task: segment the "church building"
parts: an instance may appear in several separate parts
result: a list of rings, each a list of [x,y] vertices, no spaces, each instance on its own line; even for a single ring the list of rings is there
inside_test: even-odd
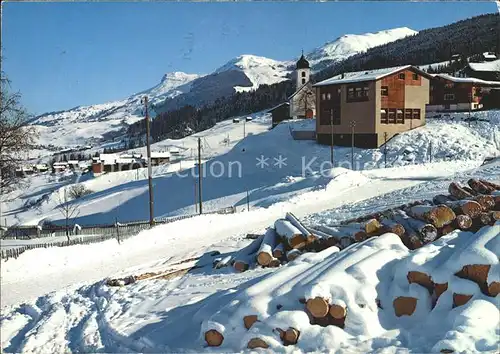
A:
[[[302,53],[301,57],[297,62],[293,80],[297,91],[288,98],[289,106],[290,118],[294,119],[301,118],[313,118],[315,115],[315,110],[316,104],[315,93],[313,89],[312,84],[310,81],[310,65]]]
[[[310,81],[310,65],[302,53],[301,57],[297,60],[295,71],[292,79],[295,85],[295,92],[284,102],[279,105],[272,108],[268,111],[272,114],[272,126],[274,127],[282,121],[290,119],[296,119],[313,118],[316,114],[316,97],[315,92]]]

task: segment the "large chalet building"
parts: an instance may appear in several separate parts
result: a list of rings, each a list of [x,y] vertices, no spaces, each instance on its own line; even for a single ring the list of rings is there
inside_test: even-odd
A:
[[[482,96],[486,93],[495,88],[500,88],[500,82],[492,81],[488,81],[471,77],[454,77],[447,74],[435,74],[430,86],[430,102],[426,109],[430,112],[441,111],[462,111],[475,110],[483,108],[481,101]]]
[[[333,136],[333,145],[351,146],[354,132],[354,146],[362,148],[374,148],[379,147],[387,140],[399,133],[424,125],[426,106],[429,102],[430,81],[432,76],[413,66],[408,65],[396,67],[345,73],[317,83],[313,86],[316,90],[316,135],[318,143],[331,145]]]

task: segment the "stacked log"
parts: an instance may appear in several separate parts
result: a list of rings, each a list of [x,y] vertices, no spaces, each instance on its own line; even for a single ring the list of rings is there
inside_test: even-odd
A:
[[[266,349],[270,347],[269,346],[263,339],[257,337],[250,339],[250,340],[247,345],[247,348],[250,349],[262,348]]]
[[[280,338],[285,346],[291,345],[295,345],[298,341],[300,335],[300,331],[292,327],[290,327],[286,330],[282,330],[281,328],[276,328],[276,330],[279,334]]]
[[[281,241],[273,250],[272,254],[274,258],[281,259],[285,254],[285,250],[284,245]]]
[[[459,200],[457,201],[449,202],[445,205],[447,205],[458,215],[466,215],[473,219],[475,218],[482,212],[483,208],[477,201],[473,200]]]
[[[467,182],[471,189],[478,194],[489,194],[495,190],[495,189],[491,187],[476,179],[470,178]]]
[[[458,183],[453,182],[451,183],[450,183],[448,191],[454,197],[458,199],[468,199],[473,197],[473,194],[470,193],[463,189]]]
[[[250,329],[254,323],[258,321],[258,316],[256,315],[246,315],[248,316],[244,316],[243,320],[245,328],[248,329]]]
[[[306,243],[306,238],[299,229],[294,226],[291,222],[286,219],[278,219],[275,223],[275,228],[276,232],[283,240],[287,242],[289,246],[293,249],[299,249],[304,247]]]
[[[471,217],[467,215],[457,215],[454,225],[457,228],[461,230],[467,230],[471,228],[473,222]]]
[[[435,226],[436,228],[440,228],[444,226],[452,223],[456,216],[451,208],[443,204],[435,206],[425,205],[414,206],[409,209],[409,214],[416,218],[431,224]]]
[[[417,300],[417,298],[400,296],[393,300],[393,305],[395,312],[396,317],[400,317],[404,315],[411,316],[414,312],[416,308]]]
[[[260,235],[257,239],[244,248],[237,252],[233,257],[233,268],[238,272],[243,272],[249,269],[251,265],[255,262],[256,253],[260,248],[265,235]]]
[[[407,275],[407,277],[409,284],[414,283],[418,284],[424,287],[428,290],[430,294],[432,294],[434,290],[434,283],[429,275],[425,273],[417,271],[409,271]]]
[[[220,346],[222,343],[224,339],[223,335],[216,330],[212,329],[205,332],[205,340],[209,347],[210,346]]]
[[[453,293],[453,308],[464,305],[472,298],[472,295],[467,294],[463,294]]]
[[[270,262],[274,259],[273,251],[276,246],[276,231],[272,228],[268,228],[265,234],[259,249],[257,253],[257,264],[264,266],[268,266]]]
[[[308,299],[306,303],[306,307],[310,314],[315,318],[324,318],[329,312],[329,304],[327,300],[323,298],[319,297],[314,297],[316,298]]]

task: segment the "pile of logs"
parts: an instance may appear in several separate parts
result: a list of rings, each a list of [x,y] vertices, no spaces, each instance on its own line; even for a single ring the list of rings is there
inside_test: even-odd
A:
[[[485,225],[493,225],[500,217],[500,185],[485,180],[469,179],[468,186],[462,186],[454,182],[449,185],[449,195],[439,194],[431,200],[416,201],[387,210],[366,216],[346,221],[337,227],[319,226],[310,229],[314,236],[318,236],[316,242],[319,250],[335,245],[342,249],[353,243],[362,241],[369,237],[378,236],[384,233],[391,232],[400,236],[403,242],[409,249],[414,250],[443,236],[457,229],[475,232]]]
[[[227,266],[232,266],[236,271],[241,272],[245,271],[254,265],[259,265],[263,267],[277,267],[286,262],[293,261],[305,251],[313,250],[312,246],[317,239],[292,213],[287,213],[285,218],[276,220],[273,226],[267,229],[264,235],[259,236],[248,246],[237,252],[233,255],[221,259],[217,259],[214,263],[214,268],[221,268]],[[253,233],[250,238],[255,238]]]
[[[411,250],[419,248],[457,229],[475,232],[485,225],[493,225],[500,217],[500,185],[481,179],[469,179],[466,187],[454,182],[449,185],[448,195],[440,194],[429,200],[416,201],[383,211],[346,221],[337,226],[327,226],[323,225],[307,227],[290,212],[284,218],[276,220],[273,226],[267,229],[264,235],[250,235],[255,241],[234,255],[216,259],[214,263],[215,268],[233,266],[236,271],[243,272],[256,265],[264,267],[277,267],[284,263],[292,261],[305,252],[318,252],[332,246],[344,249],[352,244],[389,232],[397,234],[405,245]]]
[[[220,260],[224,265],[232,264],[237,271],[245,271],[255,264],[264,267],[276,267],[283,263],[292,261],[304,252],[317,252],[332,246],[344,249],[355,243],[390,232],[398,235],[406,246],[413,250],[455,230],[465,230],[475,232],[484,226],[493,224],[500,219],[500,185],[480,179],[470,179],[465,187],[454,182],[449,185],[448,195],[438,194],[431,200],[417,201],[370,215],[346,221],[338,226],[323,226],[307,227],[292,214],[287,212],[285,218],[276,220],[273,227],[267,229],[264,235],[259,236],[248,246],[231,257]],[[344,328],[346,318],[349,316],[349,310],[342,300],[315,297],[298,299],[303,305],[311,324],[325,327],[331,325]],[[490,265],[468,265],[454,275],[475,282],[485,295],[494,297],[500,293],[500,283],[495,281],[487,283],[488,273],[492,270]],[[419,284],[428,290],[435,304],[437,300],[448,288],[448,284],[435,283],[430,275],[416,271],[409,271],[407,278],[409,283]],[[416,309],[417,298],[401,296],[393,300],[393,307],[396,316],[411,316]],[[300,331],[293,327],[274,329],[285,346],[296,344],[300,338]],[[212,329],[205,333],[205,340],[209,346],[220,346],[224,339],[223,335]],[[471,299],[472,295],[453,293],[453,307],[461,306]],[[256,337],[249,340],[247,348],[270,348],[264,339]],[[243,318],[243,323],[246,329],[250,329],[259,320],[257,315],[248,315]],[[377,307],[382,308],[380,301],[376,300]]]

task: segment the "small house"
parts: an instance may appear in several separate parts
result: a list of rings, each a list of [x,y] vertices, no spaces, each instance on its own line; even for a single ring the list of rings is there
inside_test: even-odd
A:
[[[268,111],[272,116],[272,128],[273,128],[281,122],[285,120],[290,119],[289,113],[290,107],[289,109],[290,104],[287,102],[285,102],[272,108]]]
[[[170,152],[163,152],[159,151],[161,152],[151,152],[151,164],[152,166],[156,166],[164,164],[169,162],[170,160]]]

